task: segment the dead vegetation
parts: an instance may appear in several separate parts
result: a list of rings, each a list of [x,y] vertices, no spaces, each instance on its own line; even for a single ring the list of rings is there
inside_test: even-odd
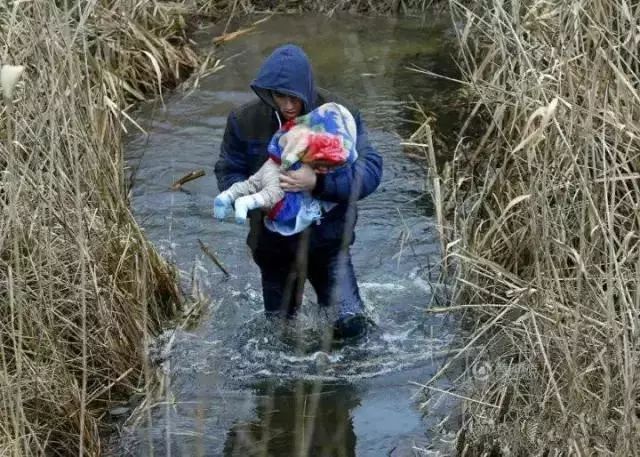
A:
[[[543,0],[500,2],[450,0],[450,7],[457,24],[466,89],[477,101],[471,117],[485,126],[480,137],[470,141],[463,128],[455,157],[440,173],[446,256],[456,268],[457,284],[454,302],[477,327],[472,337],[487,344],[469,371],[473,400],[465,403],[465,426],[458,442],[460,455],[485,456],[636,455],[640,446],[638,392],[640,288],[640,62],[637,51],[640,40],[640,5],[625,0],[548,2]],[[475,376],[481,367],[483,377]]]
[[[127,203],[121,144],[124,126],[132,127],[127,112],[130,102],[159,94],[163,87],[173,86],[201,63],[185,38],[188,8],[186,4],[120,0],[85,2],[37,0],[4,2],[0,7],[0,55],[2,63],[26,67],[12,94],[6,94],[0,106],[0,337],[3,343],[0,352],[0,454],[17,456],[69,454],[96,455],[100,453],[100,424],[106,408],[144,384],[145,345],[149,337],[173,314],[180,301],[173,271],[149,244],[131,216]]]

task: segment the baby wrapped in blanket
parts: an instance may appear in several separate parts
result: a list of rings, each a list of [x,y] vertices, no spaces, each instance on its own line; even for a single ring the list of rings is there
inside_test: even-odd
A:
[[[319,167],[329,169],[329,174],[335,168],[354,162],[358,155],[355,147],[357,134],[355,120],[349,111],[342,105],[335,103],[326,103],[307,114],[288,121],[273,136],[268,147],[269,158],[259,170],[245,181],[236,183],[216,197],[214,203],[214,217],[221,219],[231,212],[232,203],[235,208],[235,218],[238,223],[243,223],[249,210],[261,208],[270,210],[264,222],[268,229],[286,236],[298,233],[320,219],[323,211],[330,211],[336,204],[314,199],[309,192],[284,192],[280,186],[279,176],[282,171],[295,170],[306,164],[314,168]]]

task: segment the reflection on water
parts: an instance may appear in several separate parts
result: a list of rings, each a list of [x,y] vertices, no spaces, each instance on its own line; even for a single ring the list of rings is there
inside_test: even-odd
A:
[[[423,312],[438,289],[438,242],[424,169],[404,155],[399,140],[413,129],[412,98],[428,106],[439,118],[443,129],[455,121],[455,112],[448,107],[453,87],[442,80],[432,80],[406,69],[411,62],[439,72],[450,72],[448,22],[430,18],[427,25],[412,19],[325,18],[318,16],[277,16],[260,25],[256,33],[231,41],[223,51],[231,57],[224,70],[202,81],[199,89],[187,96],[178,93],[165,98],[166,109],[148,105],[138,117],[150,134],[131,138],[127,152],[128,163],[136,172],[131,201],[135,216],[164,256],[179,267],[184,290],[213,297],[196,329],[170,331],[160,340],[173,342],[162,359],[166,377],[162,399],[150,405],[124,435],[116,455],[177,455],[346,456],[415,455],[414,447],[427,447],[433,436],[432,430],[454,410],[451,401],[441,401],[425,415],[419,410],[412,381],[425,381],[443,364],[456,327],[441,316]],[[213,170],[228,112],[254,97],[248,86],[261,62],[276,46],[289,41],[303,46],[313,62],[319,84],[349,98],[360,108],[369,127],[371,143],[384,155],[384,176],[379,190],[360,203],[359,221],[352,253],[362,295],[376,328],[362,342],[330,349],[322,347],[323,328],[328,318],[318,309],[312,290],[306,291],[302,312],[294,328],[275,328],[263,318],[259,274],[245,245],[247,227],[212,219],[212,203],[217,191]],[[199,167],[205,169],[207,176],[187,184],[183,193],[168,190],[172,182]],[[228,278],[200,251],[199,239],[215,251],[232,275]],[[203,47],[211,43],[211,33],[197,36]],[[446,379],[438,387],[447,388]]]
[[[360,405],[354,385],[317,382],[308,382],[300,380],[287,385],[274,387],[270,382],[258,384],[254,393],[257,399],[256,418],[248,423],[237,423],[230,428],[224,448],[224,456],[242,457],[254,454],[256,450],[265,455],[355,456],[356,439],[352,419],[352,409]]]

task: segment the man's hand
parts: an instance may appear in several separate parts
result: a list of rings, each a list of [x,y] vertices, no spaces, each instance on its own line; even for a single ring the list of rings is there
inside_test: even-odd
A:
[[[280,174],[280,185],[283,190],[292,192],[311,191],[315,188],[317,178],[314,170],[309,165],[304,164],[298,170],[290,171]]]

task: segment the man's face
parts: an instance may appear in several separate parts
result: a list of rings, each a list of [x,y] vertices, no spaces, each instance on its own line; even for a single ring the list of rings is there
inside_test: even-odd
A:
[[[275,92],[272,92],[273,98],[280,112],[286,120],[292,119],[298,116],[302,113],[303,104],[302,100],[296,97],[273,91]]]

